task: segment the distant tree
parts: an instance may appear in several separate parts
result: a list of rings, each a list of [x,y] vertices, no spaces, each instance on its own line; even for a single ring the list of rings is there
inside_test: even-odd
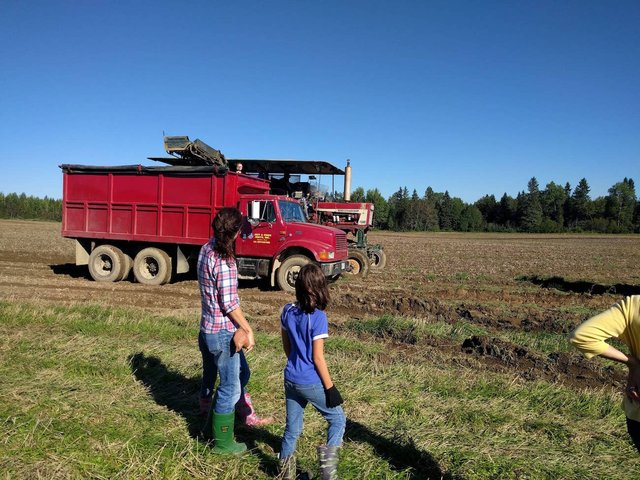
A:
[[[463,200],[458,197],[452,197],[451,200],[452,224],[452,229],[456,231],[461,231],[461,224],[462,214],[466,206]]]
[[[351,201],[354,202],[365,202],[365,198],[366,198],[364,189],[361,187],[357,187],[351,194]]]
[[[483,227],[484,221],[482,213],[479,208],[474,205],[466,205],[463,210],[460,219],[460,231],[481,231]]]
[[[453,209],[450,195],[449,195],[448,191],[445,191],[440,202],[439,201],[438,208],[439,226],[441,230],[453,230]]]
[[[407,187],[400,187],[398,191],[391,196],[389,200],[389,227],[390,229],[402,231],[407,229],[408,218],[407,220],[409,198]]]
[[[495,197],[492,193],[491,195],[486,195],[477,200],[474,205],[481,213],[485,222],[488,223],[496,223],[497,220],[499,207]]]
[[[574,190],[570,200],[570,213],[569,224],[573,227],[584,226],[590,216],[590,208],[591,200],[589,194],[590,188],[585,178],[582,178]]]
[[[407,223],[407,229],[414,231],[421,230],[424,228],[421,228],[423,223],[422,216],[422,209],[421,200],[418,194],[416,189],[414,189],[410,198],[408,206]]]
[[[435,193],[431,187],[428,187],[425,192],[423,199],[424,208],[425,230],[430,231],[437,231],[439,228],[438,203],[438,194]]]
[[[608,195],[606,199],[605,215],[612,221],[613,231],[620,232],[629,232],[633,231],[633,226],[634,214],[637,200],[633,180],[629,179],[625,177],[623,181],[615,184],[608,190]]]
[[[386,199],[382,195],[377,188],[367,190],[365,201],[374,205],[374,227],[384,229],[388,229],[388,212],[389,208]]]
[[[496,223],[501,226],[507,229],[515,228],[516,223],[517,201],[506,193],[504,193],[499,202],[496,217]]]
[[[543,218],[555,223],[557,230],[563,229],[564,223],[565,204],[567,200],[566,190],[552,181],[547,184],[547,185],[544,191],[541,192],[540,196]]]

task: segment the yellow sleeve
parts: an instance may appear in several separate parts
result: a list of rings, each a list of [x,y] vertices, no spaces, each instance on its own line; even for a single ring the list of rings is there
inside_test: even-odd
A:
[[[605,341],[613,337],[619,338],[630,325],[633,315],[632,302],[632,297],[628,297],[603,312],[592,317],[577,327],[571,334],[569,340],[574,346],[588,358],[599,355],[607,349],[608,345]]]

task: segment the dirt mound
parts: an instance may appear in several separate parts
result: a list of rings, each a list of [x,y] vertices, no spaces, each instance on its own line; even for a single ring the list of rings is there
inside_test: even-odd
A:
[[[344,310],[349,310],[355,314],[396,314],[404,316],[413,316],[446,321],[451,321],[459,317],[455,310],[436,299],[428,299],[406,296],[401,292],[377,292],[375,296],[370,295],[349,293],[334,297],[332,308]]]
[[[474,336],[463,341],[462,352],[473,355],[487,364],[514,371],[523,378],[529,380],[546,379],[580,387],[598,387],[608,385],[618,387],[624,385],[625,375],[620,371],[596,361],[590,361],[578,354],[562,352],[555,352],[546,356],[534,353],[527,348],[496,338]]]

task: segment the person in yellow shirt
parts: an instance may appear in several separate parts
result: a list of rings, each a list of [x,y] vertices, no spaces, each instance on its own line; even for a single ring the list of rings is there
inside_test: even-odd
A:
[[[569,341],[588,358],[599,356],[624,364],[628,367],[628,376],[623,405],[627,421],[627,430],[636,448],[640,451],[640,306],[640,295],[633,295],[625,298],[607,310],[590,318],[580,325],[571,333]],[[610,345],[605,341],[613,337],[617,338],[629,348],[630,353],[626,354]]]

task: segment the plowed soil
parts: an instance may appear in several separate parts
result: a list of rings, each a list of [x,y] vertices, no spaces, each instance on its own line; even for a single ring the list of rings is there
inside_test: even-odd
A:
[[[389,315],[404,316],[426,322],[440,321],[454,323],[463,320],[481,325],[491,332],[523,330],[565,334],[590,315],[615,303],[624,294],[640,294],[640,236],[484,234],[410,234],[381,232],[369,234],[369,242],[383,244],[388,260],[384,271],[370,273],[366,278],[348,277],[339,280],[331,286],[332,303],[328,311],[331,323],[338,328],[347,321]],[[186,274],[161,287],[145,286],[130,280],[114,283],[98,283],[90,279],[86,266],[74,265],[74,241],[60,237],[60,223],[0,221],[0,299],[41,304],[73,305],[86,302],[110,306],[139,308],[163,314],[191,314],[198,321],[199,295],[194,275]],[[581,387],[621,384],[623,372],[594,361],[586,361],[573,352],[539,353],[524,345],[515,345],[495,337],[471,337],[456,345],[446,339],[433,339],[421,347],[438,349],[459,363],[475,362],[490,370],[511,372],[525,379],[547,379]],[[241,283],[240,297],[246,313],[258,330],[277,332],[280,308],[293,297],[257,282]]]

